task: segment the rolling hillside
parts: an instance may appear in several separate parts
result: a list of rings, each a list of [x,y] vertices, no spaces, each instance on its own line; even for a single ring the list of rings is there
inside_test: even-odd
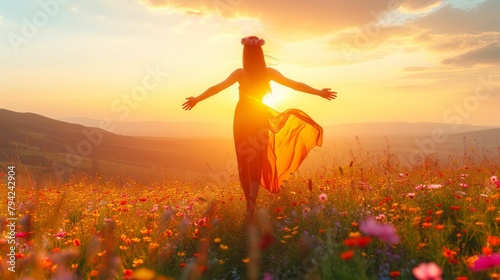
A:
[[[201,178],[219,176],[237,176],[235,154],[230,129],[225,130],[225,136],[183,137],[167,137],[126,136],[99,129],[52,119],[32,113],[21,113],[0,109],[0,167],[14,162],[21,163],[34,173],[65,179],[80,172],[104,173],[143,179],[158,179],[166,176],[180,178],[188,176],[197,176]],[[325,127],[325,135],[323,147],[314,149],[310,154],[301,168],[305,170],[324,165],[337,166],[372,156],[383,155],[389,150],[399,158],[403,164],[416,162],[418,158],[433,154],[445,159],[451,156],[461,156],[470,149],[498,160],[500,149],[500,128],[482,129],[476,126],[464,126],[459,129],[451,130],[449,125],[424,123],[420,124],[390,123],[388,124],[364,124],[344,125],[342,132],[338,127]],[[434,139],[431,132],[437,128],[443,128],[445,138]],[[364,131],[365,133],[349,134],[348,131]],[[172,135],[179,133],[173,130]]]
[[[169,174],[181,174],[178,172],[210,172],[209,166],[217,166],[216,162],[226,163],[227,153],[232,151],[233,147],[230,140],[222,141],[227,145],[220,145],[221,140],[215,139],[200,141],[193,139],[171,138],[144,138],[125,136],[120,135],[96,128],[91,128],[76,124],[62,122],[31,113],[19,113],[0,109],[0,161],[4,164],[15,162],[20,162],[24,165],[29,166],[31,170],[48,174],[63,170],[66,176],[82,171],[97,170],[107,173],[118,174],[126,174],[132,177],[152,177],[157,178]]]

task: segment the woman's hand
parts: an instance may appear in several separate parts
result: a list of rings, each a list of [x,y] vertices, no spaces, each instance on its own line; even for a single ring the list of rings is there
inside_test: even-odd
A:
[[[198,100],[194,97],[188,97],[186,102],[182,105],[184,110],[191,110],[198,102]]]
[[[336,92],[331,91],[331,89],[329,88],[325,88],[320,91],[319,91],[318,95],[328,100],[335,99],[337,94]]]

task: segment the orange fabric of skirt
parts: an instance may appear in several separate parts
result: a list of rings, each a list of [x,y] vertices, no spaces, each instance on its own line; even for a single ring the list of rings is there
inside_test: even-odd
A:
[[[293,172],[297,170],[312,148],[322,145],[323,133],[322,127],[304,112],[297,109],[289,109],[280,113],[265,105],[259,100],[242,97],[238,103],[235,110],[233,129],[233,133],[238,163],[240,180],[248,178],[252,181],[259,181],[260,185],[272,193],[279,192],[281,186]]]

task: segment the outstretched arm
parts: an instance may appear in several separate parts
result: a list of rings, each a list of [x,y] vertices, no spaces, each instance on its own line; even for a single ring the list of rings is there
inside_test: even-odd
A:
[[[216,94],[232,85],[239,80],[239,77],[241,69],[236,69],[238,70],[233,71],[225,80],[209,88],[200,95],[196,97],[190,97],[186,98],[187,100],[183,105],[183,109],[186,110],[191,110],[197,103],[210,97]]]
[[[270,76],[270,79],[278,83],[291,88],[295,90],[311,94],[320,96],[328,100],[335,99],[337,94],[336,92],[332,92],[330,88],[325,88],[321,90],[316,89],[311,87],[306,84],[292,80],[288,78],[283,75],[278,71],[272,68],[268,68],[268,72]]]

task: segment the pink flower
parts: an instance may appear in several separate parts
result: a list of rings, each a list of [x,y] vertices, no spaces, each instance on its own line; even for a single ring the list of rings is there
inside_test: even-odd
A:
[[[27,232],[19,232],[15,234],[15,238],[25,238],[29,237],[29,233]]]
[[[271,274],[266,272],[265,274],[264,272],[263,280],[272,280],[273,278],[273,276]]]
[[[406,196],[409,198],[413,199],[415,195],[415,193],[408,193]]]
[[[500,188],[500,182],[497,177],[498,176],[493,176],[490,178],[492,183],[498,188]]]
[[[400,238],[396,235],[396,231],[393,225],[389,224],[380,224],[376,222],[374,218],[370,218],[365,220],[360,223],[359,230],[364,233],[375,237],[382,241],[386,242],[390,244],[399,242]]]
[[[323,193],[319,195],[319,199],[323,202],[327,200],[328,198],[326,194],[324,193]]]
[[[498,253],[494,253],[490,255],[479,255],[477,260],[474,263],[472,267],[470,267],[471,270],[476,271],[486,270],[500,265],[500,254]]]
[[[65,232],[61,230],[56,234],[54,236],[57,238],[55,239],[60,239],[66,236],[66,232]]]
[[[440,184],[431,184],[426,187],[429,189],[437,189],[442,188],[442,185]]]
[[[428,263],[421,263],[416,267],[412,270],[414,277],[418,279],[419,280],[442,280],[442,270],[436,263],[432,262]]]

